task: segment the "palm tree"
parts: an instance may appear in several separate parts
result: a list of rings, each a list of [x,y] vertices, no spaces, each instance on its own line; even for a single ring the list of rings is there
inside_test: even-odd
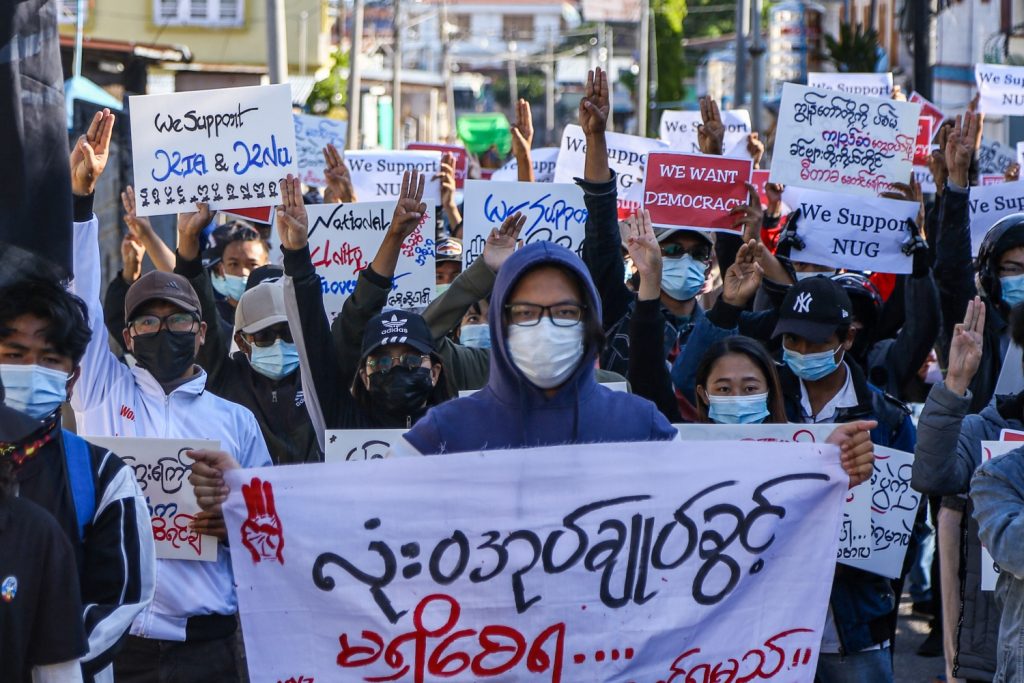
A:
[[[878,63],[880,47],[877,32],[872,28],[864,29],[863,25],[857,23],[853,28],[848,24],[842,24],[840,29],[838,42],[831,34],[824,37],[830,60],[835,66],[837,71],[853,73],[866,72],[874,72]]]

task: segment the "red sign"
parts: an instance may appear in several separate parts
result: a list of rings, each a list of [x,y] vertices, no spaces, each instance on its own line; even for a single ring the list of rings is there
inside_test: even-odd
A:
[[[223,209],[221,212],[247,220],[254,221],[267,224],[271,223],[271,218],[273,211],[273,206],[268,206],[264,207],[254,207],[231,209]]]
[[[437,151],[443,153],[451,153],[455,158],[455,167],[456,185],[457,189],[463,189],[468,172],[468,167],[469,157],[464,147],[457,145],[431,144],[427,143],[414,142],[407,145],[407,150]]]
[[[922,105],[921,116],[929,118],[932,124],[931,129],[933,135],[937,132],[940,125],[946,118],[940,109],[939,109],[932,103],[914,91],[908,100],[912,103],[917,103]]]
[[[752,178],[751,182],[757,189],[759,197],[761,202],[762,208],[767,208],[768,204],[768,199],[765,186],[769,181],[770,170],[766,169],[756,169],[752,171]]]
[[[1010,429],[1003,429],[1000,434],[1000,441],[1010,441],[1015,442],[1024,441],[1024,432]]]
[[[748,192],[745,185],[751,179],[752,163],[750,159],[739,159],[717,156],[668,152],[649,152],[644,182],[644,207],[650,212],[653,226],[664,228],[691,229],[733,233],[740,232],[733,226],[734,218],[728,214],[733,209],[748,202]]]
[[[996,174],[979,174],[979,186],[987,186],[1001,184],[1006,182],[1005,176],[1000,173]]]
[[[915,148],[914,165],[923,166],[927,166],[931,155],[931,142],[933,133],[932,126],[932,119],[922,114],[919,119],[917,135],[915,143]]]

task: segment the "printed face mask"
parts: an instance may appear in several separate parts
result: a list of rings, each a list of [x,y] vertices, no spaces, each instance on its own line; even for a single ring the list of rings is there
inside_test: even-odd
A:
[[[1000,282],[1002,294],[1002,299],[1008,306],[1012,307],[1024,301],[1024,275],[1014,275],[1000,278]]]
[[[491,343],[489,327],[487,324],[470,324],[461,326],[460,335],[460,343],[465,346],[476,348],[491,348]]]
[[[211,283],[215,291],[222,295],[235,301],[239,301],[244,293],[246,288],[247,278],[228,274],[221,276],[211,272]]]
[[[433,387],[431,369],[422,367],[411,370],[405,367],[395,367],[386,372],[377,372],[369,376],[369,391],[372,403],[388,413],[396,415],[408,415],[419,411],[425,406]]]
[[[172,334],[166,330],[162,330],[156,334],[147,336],[138,336],[134,338],[132,352],[141,368],[148,370],[161,384],[181,378],[194,362],[196,334]]]
[[[250,364],[255,371],[273,380],[279,380],[295,371],[299,365],[299,356],[294,344],[278,339],[269,347],[252,346],[251,351]]]
[[[508,329],[508,348],[512,361],[531,383],[542,389],[551,389],[564,383],[574,372],[582,359],[584,351],[582,323],[567,327],[556,326],[548,317],[542,317],[538,324],[531,326],[510,325]]]
[[[0,368],[0,379],[3,385],[5,394],[4,403],[11,408],[39,420],[55,412],[67,398],[67,383],[70,376],[64,372],[35,365],[14,365],[2,364]]]
[[[704,287],[705,281],[706,263],[695,260],[691,255],[687,254],[679,258],[666,258],[663,262],[663,270],[661,284],[661,289],[675,300],[684,301],[691,299],[698,295]]]
[[[708,395],[709,402],[708,417],[714,422],[720,424],[754,424],[763,422],[770,414],[767,406],[768,392],[760,394],[743,396],[722,396]]]
[[[835,357],[836,352],[839,348],[811,354],[801,354],[783,347],[783,360],[796,375],[805,381],[815,381],[832,374],[838,367],[838,362]]]

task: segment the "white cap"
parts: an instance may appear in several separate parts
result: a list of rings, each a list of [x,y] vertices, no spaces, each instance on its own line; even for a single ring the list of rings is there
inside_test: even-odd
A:
[[[246,291],[242,296],[235,310],[235,330],[248,333],[257,332],[271,326],[288,320],[286,313],[282,281],[265,281]]]

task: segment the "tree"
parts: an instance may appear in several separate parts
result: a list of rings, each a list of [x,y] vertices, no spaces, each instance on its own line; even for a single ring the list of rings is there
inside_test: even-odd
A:
[[[839,41],[830,35],[825,35],[824,38],[830,61],[835,65],[837,71],[851,73],[874,72],[878,70],[879,59],[881,51],[877,32],[872,28],[865,30],[861,23],[852,28],[849,24],[843,24],[840,28]]]
[[[347,95],[347,79],[342,74],[348,70],[349,56],[348,52],[342,53],[339,49],[332,54],[333,64],[327,77],[315,83],[306,102],[307,109],[314,114],[325,116],[329,116],[332,110],[344,108]]]
[[[657,80],[658,86],[657,97],[658,101],[677,101],[683,99],[685,92],[683,81],[686,74],[686,64],[682,46],[683,32],[683,22],[687,15],[686,0],[652,0],[651,6],[654,13],[655,47],[657,54]]]

